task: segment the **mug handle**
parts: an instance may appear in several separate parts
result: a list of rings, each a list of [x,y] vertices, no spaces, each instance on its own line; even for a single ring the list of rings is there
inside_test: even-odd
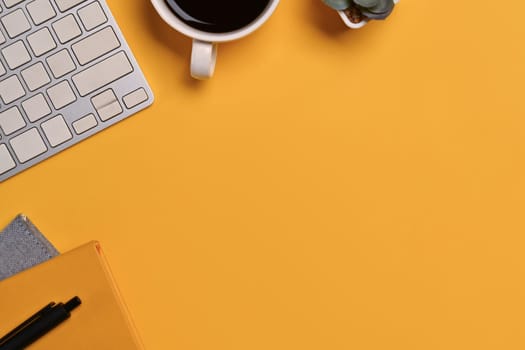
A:
[[[217,54],[217,44],[198,40],[194,38],[193,42],[191,58],[191,74],[194,78],[204,80],[212,77],[215,69]]]

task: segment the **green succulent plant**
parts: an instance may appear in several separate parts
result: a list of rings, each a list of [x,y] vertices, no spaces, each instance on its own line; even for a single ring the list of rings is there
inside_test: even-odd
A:
[[[392,12],[395,4],[393,0],[323,0],[325,4],[334,9],[338,11],[349,11],[353,12],[358,11],[363,16],[370,19],[384,19],[388,17]]]

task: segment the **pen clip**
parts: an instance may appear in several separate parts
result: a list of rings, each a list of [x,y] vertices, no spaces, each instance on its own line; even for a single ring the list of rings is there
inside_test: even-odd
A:
[[[52,302],[47,305],[18,326],[0,339],[0,346],[4,345],[7,342],[12,338],[22,331],[31,324],[48,312],[55,306],[55,302]]]

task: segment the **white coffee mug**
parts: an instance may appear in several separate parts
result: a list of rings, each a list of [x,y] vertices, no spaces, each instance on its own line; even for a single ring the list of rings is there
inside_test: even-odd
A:
[[[215,68],[217,53],[217,43],[237,40],[250,34],[256,30],[269,19],[279,3],[279,0],[269,0],[268,5],[265,9],[253,22],[242,28],[234,31],[223,33],[212,33],[193,28],[179,19],[172,11],[165,0],[151,0],[154,7],[163,20],[174,29],[187,36],[193,39],[191,59],[191,74],[194,78],[201,79],[208,79],[213,75]]]

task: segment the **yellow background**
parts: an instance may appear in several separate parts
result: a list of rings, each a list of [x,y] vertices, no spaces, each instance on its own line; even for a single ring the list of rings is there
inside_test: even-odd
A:
[[[362,349],[525,349],[525,323],[525,105],[525,6],[524,2],[403,0],[389,19],[355,31],[346,30],[336,14],[316,0],[283,0],[272,19],[256,34],[237,42],[220,46],[216,77],[205,83],[191,81],[188,70],[190,41],[163,24],[147,0],[108,0],[157,97],[154,106],[0,185],[0,224],[6,224],[19,212],[25,212],[62,252],[93,239],[100,239],[147,349]]]

